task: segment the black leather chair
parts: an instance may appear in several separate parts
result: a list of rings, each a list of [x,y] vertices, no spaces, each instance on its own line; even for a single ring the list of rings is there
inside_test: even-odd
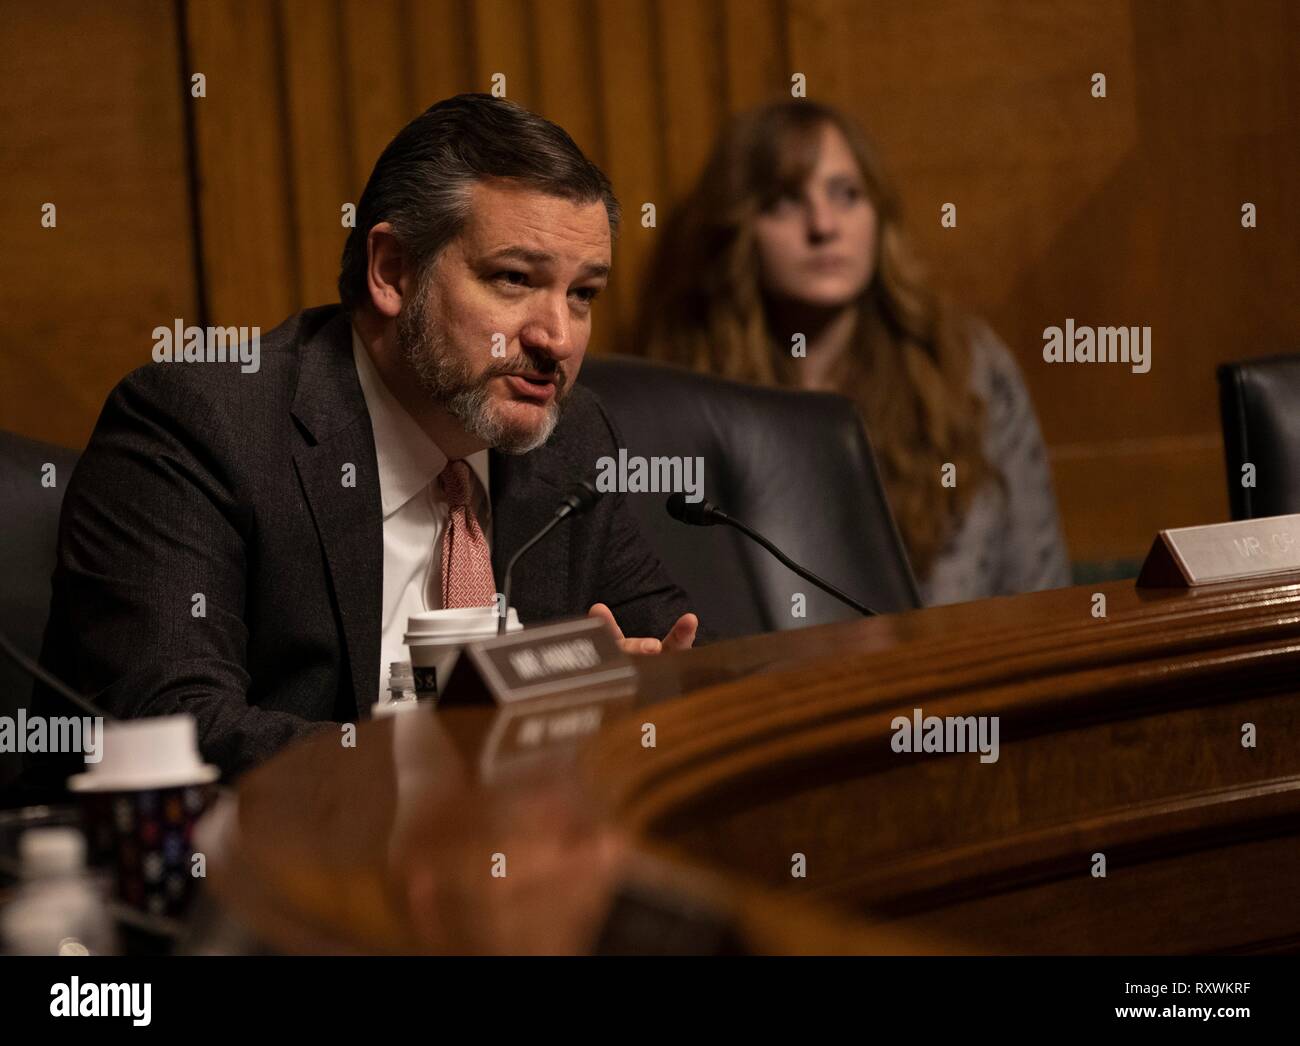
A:
[[[1300,513],[1300,355],[1285,355],[1220,365],[1218,374],[1229,499],[1234,520]],[[1255,487],[1242,487],[1242,466],[1248,462],[1255,467]]]
[[[77,459],[78,452],[0,431],[0,529],[0,628],[20,650],[37,660],[51,600],[51,577],[55,562],[58,522],[63,495]],[[19,707],[28,707],[32,688],[32,679],[6,656],[0,653],[0,715],[14,717]],[[21,766],[20,755],[0,753],[0,800],[9,793]],[[55,485],[46,487],[42,482],[46,463],[55,465]]]
[[[916,585],[883,490],[868,440],[851,400],[837,395],[752,386],[632,357],[591,355],[583,364],[579,381],[591,387],[604,402],[629,456],[701,456],[704,461],[704,496],[716,506],[760,532],[794,560],[880,613],[919,607]],[[855,618],[858,614],[799,577],[730,526],[694,527],[674,520],[665,512],[666,493],[631,493],[628,499],[645,533],[674,579],[690,593],[703,623],[720,639]],[[806,594],[806,617],[792,615],[793,594]]]

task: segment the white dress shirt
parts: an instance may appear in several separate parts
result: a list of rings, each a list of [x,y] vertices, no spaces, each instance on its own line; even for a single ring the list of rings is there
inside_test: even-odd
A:
[[[354,360],[369,415],[376,447],[383,520],[383,583],[379,699],[386,700],[390,662],[410,660],[403,640],[409,614],[441,608],[441,542],[448,516],[448,505],[437,479],[449,460],[391,393],[354,328],[352,338]],[[470,499],[490,549],[492,540],[488,453],[485,449],[465,459],[477,481]]]

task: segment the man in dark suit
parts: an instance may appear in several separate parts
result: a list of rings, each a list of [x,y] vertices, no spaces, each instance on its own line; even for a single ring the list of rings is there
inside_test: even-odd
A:
[[[187,712],[197,717],[202,754],[228,774],[241,772],[324,722],[355,719],[376,702],[388,657],[402,655],[401,634],[408,611],[491,603],[509,557],[548,520],[573,482],[594,475],[598,458],[617,455],[620,437],[594,394],[575,383],[590,333],[592,302],[606,282],[619,209],[606,179],[560,128],[503,100],[467,94],[436,105],[403,129],[381,156],[362,196],[338,280],[343,305],[312,308],[291,317],[262,339],[256,368],[221,362],[156,363],[129,374],[111,393],[65,497],[43,663],[119,717]],[[515,568],[512,601],[525,624],[583,613],[605,618],[629,652],[684,649],[693,643],[699,622],[638,531],[621,494],[610,494],[542,540]],[[38,706],[57,700],[37,688]]]

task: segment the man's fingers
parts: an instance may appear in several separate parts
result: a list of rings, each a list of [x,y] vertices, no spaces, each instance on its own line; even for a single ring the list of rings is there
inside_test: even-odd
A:
[[[623,634],[608,606],[598,602],[589,609],[588,616],[601,619],[613,630],[622,652],[630,654],[651,654],[689,649],[693,644],[698,626],[698,617],[691,612],[681,616],[663,640],[639,637],[627,638]]]
[[[662,645],[659,640],[651,638],[625,638],[619,642],[620,649],[626,654],[651,654],[659,652]]]
[[[603,619],[612,630],[617,640],[622,644],[625,638],[612,612],[608,606],[602,603],[596,603],[589,609],[588,616]]]
[[[679,618],[662,643],[662,649],[669,652],[689,649],[693,644],[698,626],[698,617],[692,613],[688,613]]]

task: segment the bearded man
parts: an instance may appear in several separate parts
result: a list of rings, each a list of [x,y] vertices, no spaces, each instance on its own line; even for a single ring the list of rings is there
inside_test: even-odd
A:
[[[594,393],[575,383],[591,331],[593,304],[608,280],[620,210],[607,180],[560,127],[505,100],[475,93],[440,102],[407,125],[385,149],[368,180],[342,257],[339,304],[305,309],[262,337],[257,370],[204,362],[145,365],[112,391],[63,501],[51,613],[41,657],[46,667],[120,718],[187,712],[196,717],[202,756],[233,777],[324,722],[354,720],[376,703],[389,662],[403,660],[406,617],[422,610],[493,604],[506,562],[549,518],[574,483],[594,475],[598,459],[617,455],[621,440]],[[698,620],[639,532],[622,494],[606,494],[519,560],[511,598],[525,625],[585,613],[605,619],[629,652],[685,649],[695,641]],[[60,709],[57,698],[37,686],[37,708]]]

